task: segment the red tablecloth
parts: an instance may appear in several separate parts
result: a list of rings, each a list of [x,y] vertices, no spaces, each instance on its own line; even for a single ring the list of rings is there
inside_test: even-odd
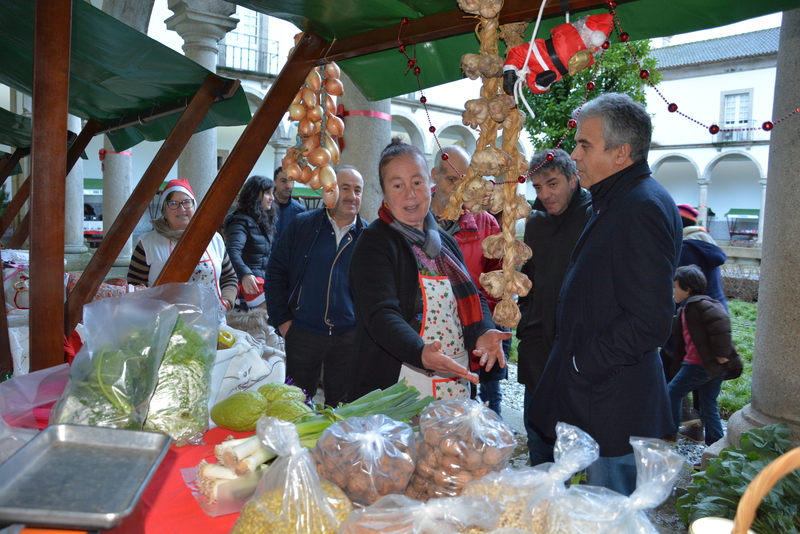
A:
[[[203,458],[210,462],[216,462],[213,455],[213,447],[230,435],[236,438],[247,437],[253,433],[239,433],[220,428],[216,428],[207,432],[205,436],[204,445],[176,447],[171,447],[144,493],[141,500],[145,517],[145,534],[228,534],[239,514],[231,514],[214,518],[209,516],[202,510],[183,480],[181,473],[182,469],[197,466]]]

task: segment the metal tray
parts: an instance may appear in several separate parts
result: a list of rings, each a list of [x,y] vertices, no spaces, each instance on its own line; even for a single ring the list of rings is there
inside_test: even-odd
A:
[[[171,442],[169,436],[160,433],[76,425],[54,425],[45,429],[0,466],[0,524],[22,523],[31,526],[55,526],[87,530],[107,530],[119,525],[136,507],[144,490],[164,457]]]

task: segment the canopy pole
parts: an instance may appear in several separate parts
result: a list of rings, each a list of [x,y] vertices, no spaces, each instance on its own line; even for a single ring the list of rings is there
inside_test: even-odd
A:
[[[69,336],[81,319],[83,306],[91,301],[107,273],[154,197],[188,141],[196,130],[212,105],[226,86],[226,80],[210,73],[191,101],[170,134],[164,142],[114,222],[65,303],[64,333]]]
[[[72,0],[36,0],[34,32],[33,99],[34,105],[32,122],[36,127],[32,133],[32,165],[30,244],[30,270],[32,282],[30,290],[30,371],[36,371],[64,363],[64,342],[62,329],[52,327],[63,323],[65,188],[66,153],[72,14]]]
[[[182,238],[169,258],[157,280],[156,285],[174,282],[187,282],[198,262],[242,186],[286,112],[298,90],[328,44],[324,39],[311,31],[306,31],[270,89],[263,101],[229,155],[207,193],[205,198],[213,201],[204,201],[199,205]]]

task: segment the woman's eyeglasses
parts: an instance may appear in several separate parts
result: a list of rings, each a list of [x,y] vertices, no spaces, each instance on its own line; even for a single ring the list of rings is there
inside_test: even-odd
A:
[[[194,199],[185,199],[181,201],[170,200],[166,202],[168,208],[174,210],[178,209],[179,205],[188,210],[194,206]]]

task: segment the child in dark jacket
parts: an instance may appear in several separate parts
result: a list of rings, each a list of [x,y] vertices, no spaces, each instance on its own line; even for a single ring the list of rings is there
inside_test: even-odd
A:
[[[671,369],[675,377],[667,384],[676,428],[680,425],[682,400],[690,391],[699,396],[700,417],[705,426],[705,443],[710,446],[724,436],[717,404],[723,380],[737,378],[742,373],[742,362],[732,343],[730,319],[724,307],[717,301],[703,294],[706,288],[707,280],[697,265],[678,267],[674,280],[674,301],[679,305],[673,324],[674,350]]]

